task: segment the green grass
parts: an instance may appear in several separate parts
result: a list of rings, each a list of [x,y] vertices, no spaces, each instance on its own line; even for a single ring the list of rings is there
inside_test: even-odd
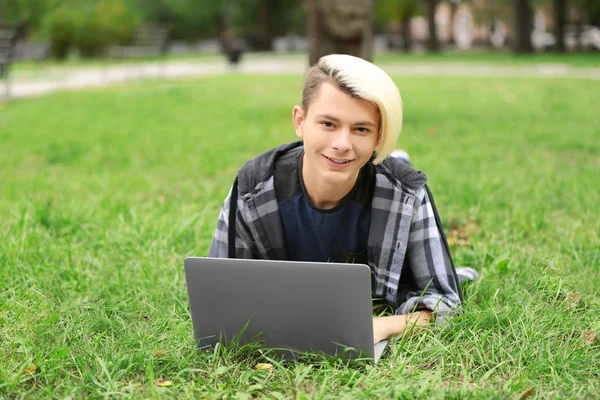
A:
[[[375,55],[374,61],[381,64],[400,63],[456,63],[469,65],[484,64],[488,65],[490,64],[502,66],[513,65],[522,66],[526,65],[563,64],[572,67],[600,67],[600,52],[558,54],[554,53],[536,53],[528,55],[518,55],[505,50],[501,51],[479,50],[473,50],[471,51],[445,51],[438,54],[424,53],[415,53],[408,55],[401,52],[388,52]]]
[[[574,67],[600,67],[600,52],[559,54],[549,53],[539,53],[528,55],[516,55],[507,51],[471,50],[473,51],[447,51],[437,54],[423,53],[383,52],[374,54],[374,62],[382,64],[441,63],[474,65],[483,64],[492,64],[501,66],[514,65],[562,64]],[[13,67],[16,73],[42,71],[49,69],[65,69],[114,66],[125,63],[186,61],[195,62],[225,62],[225,58],[222,54],[199,53],[184,53],[180,54],[170,54],[166,57],[149,57],[142,59],[121,59],[117,60],[105,58],[91,59],[80,59],[76,58],[63,61],[49,60],[40,62],[32,61],[20,61],[15,63]],[[252,52],[243,55],[243,60],[254,60],[263,58],[294,59],[307,56],[303,52],[283,53],[270,53]]]
[[[253,347],[233,348],[208,354],[195,351],[183,272],[183,257],[207,253],[219,210],[237,169],[249,157],[294,138],[290,108],[300,100],[301,78],[296,76],[247,76],[236,74],[195,80],[139,82],[103,90],[54,94],[48,97],[0,103],[0,398],[167,397],[270,398],[517,398],[532,388],[536,398],[591,398],[599,394],[600,340],[585,342],[585,331],[600,332],[598,289],[600,285],[600,194],[598,183],[600,168],[600,82],[579,80],[396,78],[405,103],[405,126],[398,145],[409,151],[416,166],[427,173],[458,264],[475,266],[482,279],[465,287],[465,312],[444,329],[433,329],[394,340],[389,355],[377,365],[308,357],[296,364],[280,364]],[[252,369],[259,361],[275,365],[270,371]],[[157,387],[158,379],[172,381],[172,386]]]
[[[45,68],[74,68],[101,67],[126,63],[153,62],[191,61],[204,61],[208,62],[221,61],[225,58],[222,54],[204,53],[194,52],[196,53],[185,53],[169,54],[165,56],[151,56],[127,59],[107,58],[72,58],[65,60],[58,60],[50,59],[41,61],[23,60],[14,63],[14,69],[18,71],[24,71]]]

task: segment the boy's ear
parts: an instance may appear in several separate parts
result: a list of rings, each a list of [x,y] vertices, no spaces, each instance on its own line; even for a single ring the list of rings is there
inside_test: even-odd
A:
[[[299,138],[303,138],[303,132],[304,114],[304,110],[299,106],[294,106],[292,114],[294,127],[295,127],[296,134]]]

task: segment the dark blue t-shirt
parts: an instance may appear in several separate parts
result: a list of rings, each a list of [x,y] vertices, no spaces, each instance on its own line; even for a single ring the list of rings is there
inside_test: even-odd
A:
[[[370,221],[370,208],[375,182],[375,175],[373,165],[369,162],[361,170],[355,186],[335,208],[327,210],[318,209],[312,204],[306,192],[301,174],[303,153],[302,148],[282,156],[275,164],[275,185],[284,235],[284,241],[288,259],[294,261],[309,261],[355,263],[367,263],[367,249]]]

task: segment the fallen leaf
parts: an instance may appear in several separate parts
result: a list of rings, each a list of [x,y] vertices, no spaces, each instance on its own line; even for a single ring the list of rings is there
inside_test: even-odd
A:
[[[480,232],[479,228],[474,221],[469,221],[468,225],[462,226],[458,226],[457,222],[452,222],[451,224],[449,233],[447,237],[448,244],[452,246],[456,245],[461,246],[465,246],[469,244],[472,235]]]
[[[462,229],[451,229],[450,233],[447,239],[449,243],[450,244],[454,245],[454,244],[463,246],[468,244],[469,238],[469,233],[464,228]]]
[[[255,365],[254,369],[257,370],[272,370],[273,366],[271,364],[265,363],[259,363]]]
[[[424,368],[428,369],[432,369],[435,364],[435,363],[436,362],[432,361],[430,362],[425,365],[424,364]]]
[[[534,389],[528,389],[521,395],[520,400],[524,400],[526,399],[533,394],[534,394]]]
[[[31,366],[24,371],[23,371],[22,375],[32,374],[35,373],[36,366],[34,365],[36,364],[32,364]]]
[[[448,235],[447,240],[449,246],[454,246],[456,243],[456,239],[454,237],[450,236],[449,237]]]
[[[167,387],[172,385],[172,382],[168,380],[166,380],[158,379],[156,383],[158,387]]]
[[[582,333],[582,336],[583,342],[580,346],[581,349],[585,346],[590,345],[599,338],[596,332],[592,330],[587,330]]]
[[[434,137],[438,135],[440,131],[440,128],[438,127],[432,127],[428,129],[428,134],[430,137]]]
[[[165,354],[163,350],[157,350],[155,353],[157,357],[163,357]]]
[[[582,300],[580,294],[576,292],[572,292],[568,293],[565,300],[569,303],[565,307],[565,311],[567,311],[574,308],[580,304]]]

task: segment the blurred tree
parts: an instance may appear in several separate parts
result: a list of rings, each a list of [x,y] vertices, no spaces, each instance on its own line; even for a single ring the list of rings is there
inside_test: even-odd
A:
[[[376,24],[388,28],[395,23],[400,22],[400,34],[402,41],[403,50],[409,52],[412,46],[412,39],[410,21],[417,13],[419,6],[419,0],[375,0],[373,13]],[[388,34],[394,34],[394,32],[388,32]]]
[[[172,22],[174,15],[172,9],[175,8],[180,3],[176,3],[175,7],[170,4],[168,0],[130,0],[131,4],[137,11],[141,15],[144,22],[163,24],[168,24]]]
[[[169,39],[174,40],[187,40],[192,41],[202,38],[222,37],[229,26],[226,16],[231,13],[231,7],[243,0],[220,0],[216,1],[206,0],[129,0],[142,17],[143,23],[153,23],[169,26]]]
[[[271,50],[274,37],[292,34],[300,34],[304,32],[306,24],[305,19],[305,11],[301,0],[237,0],[231,14],[231,24],[239,34],[244,34],[252,43],[253,47],[259,50]]]
[[[88,57],[101,56],[111,44],[126,42],[132,38],[135,28],[138,24],[138,20],[127,0],[98,0],[86,2],[75,0],[62,0],[60,5],[46,12],[42,24],[42,28],[50,43],[50,53],[54,58],[63,59],[67,57],[71,49],[75,48],[82,57]]]
[[[453,45],[455,45],[454,30],[454,21],[460,0],[450,0],[450,26],[449,33],[448,44]]]
[[[57,6],[57,0],[0,0],[0,20],[13,21],[26,21],[30,28],[35,31],[40,28],[44,17],[53,7]]]
[[[586,0],[572,0],[569,6],[569,13],[570,21],[574,26],[575,51],[581,51],[583,48],[582,40],[583,32],[583,28],[585,17],[585,10]]]
[[[600,1],[596,0],[578,0],[583,2],[584,7],[588,15],[588,23],[596,26],[600,26]]]
[[[274,36],[287,34],[291,32],[300,33],[304,30],[304,12],[301,0],[223,0],[219,1],[199,0],[131,0],[136,3],[137,7],[144,15],[147,20],[167,24],[171,27],[171,38],[188,40],[192,41],[204,37],[220,37],[224,48],[229,47],[230,40],[235,37],[245,37],[251,46],[263,50],[270,50]]]
[[[533,11],[530,0],[513,0],[514,24],[514,46],[513,50],[517,53],[533,53],[533,48],[531,39]]]
[[[46,15],[44,22],[44,29],[49,40],[50,44],[49,51],[51,56],[60,60],[66,59],[73,44],[76,30],[76,14],[67,7],[59,7]]]
[[[570,23],[575,25],[576,46],[577,50],[583,50],[582,36],[585,28],[584,25],[591,25],[600,26],[600,0],[569,0],[567,3],[568,16],[567,17]]]
[[[146,6],[146,12],[150,21],[168,25],[171,29],[170,35],[172,39],[178,39],[193,40],[203,37],[213,37],[222,35],[226,25],[225,18],[229,3],[228,1],[188,0],[135,0],[145,3],[152,3],[151,7]]]
[[[273,38],[271,22],[271,14],[268,0],[259,0],[256,8],[258,16],[257,21],[256,42],[256,48],[259,50],[272,50],[272,42]],[[271,3],[276,3],[276,1],[271,1]]]
[[[508,33],[506,30],[508,26],[512,26],[512,35],[510,41],[514,38],[515,33],[514,24],[515,23],[513,5],[513,0],[487,0],[484,4],[473,8],[475,20],[477,24],[486,25],[490,30],[486,38],[486,42],[490,47],[497,48],[505,43]],[[547,0],[532,0],[535,1],[549,1]]]
[[[373,7],[372,0],[307,0],[308,13],[309,57],[309,65],[315,64],[321,56],[334,53],[349,54],[371,61],[373,48],[372,17]]]
[[[133,38],[136,26],[140,25],[138,19],[132,11],[126,0],[96,0],[93,2],[81,4],[76,16],[75,23],[75,34],[73,40],[74,47],[78,50],[80,55],[84,57],[92,57],[104,55],[108,47],[113,44],[120,44],[129,42]]]
[[[403,50],[408,53],[412,47],[412,43],[411,20],[416,14],[418,10],[418,5],[417,1],[413,0],[403,0],[403,5],[401,13],[401,32],[403,39]]]
[[[556,51],[560,52],[562,53],[566,51],[564,36],[565,31],[566,15],[566,0],[553,0],[554,31],[556,43]]]
[[[433,52],[438,52],[440,49],[439,38],[438,40],[436,21],[435,17],[437,5],[439,0],[425,0],[427,18],[428,24],[428,36],[427,47],[428,51]]]

